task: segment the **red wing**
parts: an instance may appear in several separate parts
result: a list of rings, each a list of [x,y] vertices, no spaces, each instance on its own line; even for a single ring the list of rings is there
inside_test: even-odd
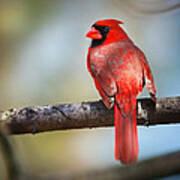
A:
[[[95,76],[97,77],[95,77],[101,87],[106,94],[106,95],[110,97],[115,95],[115,94],[117,91],[116,82],[115,82],[111,73],[111,72],[106,69],[106,67],[105,67],[103,68],[102,68],[100,72]]]
[[[106,105],[106,107],[110,109],[113,105],[113,96],[116,94],[117,90],[116,84],[112,76],[110,71],[106,71],[106,67],[102,68],[100,72],[97,75],[96,73],[94,79],[96,86],[96,87],[98,90],[103,100],[105,105]]]
[[[156,94],[156,89],[153,77],[151,71],[151,70],[145,56],[144,57],[144,53],[141,57],[143,69],[144,77],[144,79],[146,87],[148,90],[153,99],[154,99],[154,98]]]
[[[98,71],[91,66],[90,63],[90,49],[91,51],[90,47],[89,50],[87,58],[87,64],[88,70],[93,78],[97,89],[103,100],[107,108],[111,108],[113,104],[113,100],[112,96],[114,96],[117,90],[116,84],[115,81],[114,81],[110,71],[106,66],[100,67],[102,68]]]
[[[114,97],[109,97],[105,91],[104,91],[99,83],[99,82],[95,77],[94,80],[96,87],[99,92],[99,93],[101,96],[105,105],[108,109],[111,109],[113,107],[114,103]]]

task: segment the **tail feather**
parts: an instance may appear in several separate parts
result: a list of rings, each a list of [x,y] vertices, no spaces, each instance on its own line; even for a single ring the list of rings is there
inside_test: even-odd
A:
[[[139,149],[138,148],[137,126],[136,113],[136,99],[131,99],[133,100],[124,101],[123,104],[120,102],[118,102],[117,99],[114,106],[114,110],[115,130],[115,158],[123,163],[127,164],[130,163],[134,163],[137,159]]]

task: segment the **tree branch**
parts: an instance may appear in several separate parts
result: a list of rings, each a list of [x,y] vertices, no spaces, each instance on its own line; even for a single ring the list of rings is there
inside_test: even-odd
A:
[[[113,110],[107,110],[101,100],[96,102],[86,102],[70,104],[50,105],[45,106],[29,107],[21,108],[17,109],[13,109],[3,112],[0,116],[0,125],[5,125],[9,130],[10,134],[35,133],[47,131],[57,130],[72,129],[85,128],[102,127],[113,126]],[[151,99],[143,99],[137,100],[137,117],[138,125],[155,125],[159,124],[180,123],[180,97],[173,97],[169,98],[163,98],[157,99],[156,108]]]
[[[180,151],[179,151],[177,152],[176,152],[164,155],[150,159],[142,161],[132,165],[129,165],[121,167],[110,167],[100,170],[90,171],[92,172],[82,174],[78,176],[77,175],[77,179],[81,179],[94,180],[92,179],[100,180],[109,179],[114,180],[118,179],[119,180],[132,180],[136,179],[147,180],[153,179],[155,178],[166,177],[171,175],[180,174]]]
[[[138,179],[143,180],[150,180],[158,178],[166,177],[174,175],[180,174],[180,151],[176,152],[175,152],[163,155],[153,158],[146,160],[141,161],[137,163],[130,165],[118,166],[114,166],[100,169],[85,171],[87,172],[74,173],[58,174],[51,174],[53,173],[47,174],[47,173],[32,175],[34,174],[20,174],[22,175],[21,179],[32,180],[30,179],[37,180],[50,180],[48,179],[55,180],[63,179],[68,180],[121,180],[134,180]]]

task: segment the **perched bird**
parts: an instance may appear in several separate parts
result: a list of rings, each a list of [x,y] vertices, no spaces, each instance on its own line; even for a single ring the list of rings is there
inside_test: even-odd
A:
[[[132,41],[121,27],[122,22],[114,19],[106,19],[104,20],[100,20],[96,22],[92,25],[91,29],[86,35],[86,37],[91,38],[92,42],[88,50],[87,63],[88,70],[93,78],[96,87],[106,107],[110,110],[114,106],[115,139],[115,158],[125,164],[132,163],[136,162],[138,155],[139,148],[138,147],[137,125],[136,110],[136,99],[139,94],[143,89],[145,84],[154,102],[156,99],[156,90],[152,74],[149,66],[147,62],[144,54]]]

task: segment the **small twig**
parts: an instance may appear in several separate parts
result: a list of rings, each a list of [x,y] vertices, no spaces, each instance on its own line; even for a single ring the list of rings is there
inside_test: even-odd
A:
[[[17,109],[12,109],[8,111],[3,112],[0,116],[0,125],[3,125],[9,129],[10,134],[35,133],[47,131],[57,130],[72,129],[85,128],[102,127],[113,126],[113,110],[107,110],[101,100],[97,102],[88,102],[69,104],[52,105],[32,107],[28,107]],[[137,117],[138,125],[154,125],[174,123],[180,123],[180,97],[173,97],[169,98],[163,98],[157,99],[156,108],[151,99],[141,99],[137,101]]]

